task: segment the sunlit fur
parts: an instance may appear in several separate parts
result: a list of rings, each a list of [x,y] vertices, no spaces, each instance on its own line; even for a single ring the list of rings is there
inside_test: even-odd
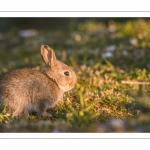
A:
[[[4,102],[6,106],[6,110],[10,113],[13,113],[14,117],[25,113],[34,114],[41,116],[47,116],[46,110],[50,108],[55,106],[60,100],[62,100],[64,92],[72,89],[75,85],[77,81],[76,75],[75,73],[70,67],[63,63],[57,60],[55,56],[55,53],[49,46],[43,45],[41,47],[41,54],[43,58],[43,59],[48,66],[43,72],[38,71],[26,68],[22,69],[14,70],[5,74],[0,77],[0,101]],[[69,72],[69,77],[64,74],[65,70]],[[51,58],[55,58],[56,59],[51,59]]]

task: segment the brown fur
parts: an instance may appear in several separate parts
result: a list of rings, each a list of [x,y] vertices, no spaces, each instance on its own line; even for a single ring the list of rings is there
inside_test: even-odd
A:
[[[50,47],[46,45],[42,45],[41,48],[41,54],[43,58],[43,59],[48,66],[46,70],[42,72],[26,68],[22,69],[14,70],[5,74],[0,77],[0,101],[3,101],[5,104],[8,112],[10,113],[12,112],[14,116],[17,116],[22,114],[23,113],[35,114],[41,116],[47,116],[46,111],[50,108],[55,106],[63,97],[64,92],[72,89],[75,85],[77,81],[76,75],[75,74],[73,70],[68,66],[61,62],[57,60],[54,52]],[[69,72],[69,76],[63,73],[67,71]]]

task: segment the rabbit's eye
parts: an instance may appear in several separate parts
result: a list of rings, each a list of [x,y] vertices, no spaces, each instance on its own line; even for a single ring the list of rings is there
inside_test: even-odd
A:
[[[66,72],[65,70],[64,75],[69,76],[69,72],[67,70]]]

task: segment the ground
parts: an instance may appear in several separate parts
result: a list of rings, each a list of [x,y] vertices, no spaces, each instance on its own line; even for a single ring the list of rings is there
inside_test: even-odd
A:
[[[65,93],[63,100],[54,108],[47,111],[53,116],[50,118],[41,118],[33,116],[28,116],[16,118],[7,114],[4,107],[1,106],[0,115],[0,132],[150,132],[150,116],[150,104],[149,100],[150,92],[150,39],[150,20],[138,18],[123,19],[111,18],[107,19],[101,18],[87,18],[83,20],[75,18],[68,18],[68,24],[58,25],[54,28],[34,28],[34,24],[32,28],[23,29],[17,28],[17,26],[12,27],[8,31],[0,33],[0,75],[10,70],[19,68],[28,67],[38,69],[44,67],[44,63],[41,58],[40,53],[40,48],[41,44],[45,44],[51,46],[55,51],[58,59],[73,67],[78,77],[78,82],[73,90]]]

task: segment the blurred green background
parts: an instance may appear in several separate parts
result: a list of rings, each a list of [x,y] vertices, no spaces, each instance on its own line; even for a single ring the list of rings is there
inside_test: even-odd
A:
[[[150,85],[149,87],[150,77],[150,18],[56,18],[0,18],[0,75],[10,70],[25,67],[31,67],[37,69],[43,68],[44,64],[39,53],[41,44],[46,44],[52,47],[55,51],[58,59],[73,67],[78,77],[78,82],[74,90],[67,92],[64,97],[64,100],[55,107],[48,111],[54,116],[50,119],[39,119],[34,116],[30,116],[26,118],[11,118],[5,111],[1,109],[0,116],[0,132],[150,132],[150,104],[149,97]]]
[[[69,29],[71,28],[75,30],[77,27],[79,23],[83,23],[89,20],[90,19],[91,21],[102,22],[106,24],[108,24],[109,21],[112,20],[119,22],[122,22],[130,20],[134,20],[137,18],[81,18],[83,17],[77,18],[73,17],[73,18],[54,18],[56,17],[48,18],[29,18],[25,18],[27,17],[22,18],[16,17],[18,18],[0,18],[0,32],[6,32],[12,29],[12,28],[23,29],[30,29],[28,28],[41,29],[43,30],[52,29],[67,30],[69,27]],[[148,21],[148,18],[144,18],[147,19]]]

